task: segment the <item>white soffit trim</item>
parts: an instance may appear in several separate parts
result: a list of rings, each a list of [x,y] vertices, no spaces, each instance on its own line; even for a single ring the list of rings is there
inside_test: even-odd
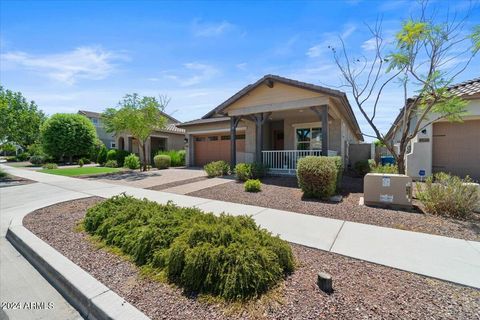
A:
[[[187,132],[187,135],[192,135],[203,134],[213,133],[228,132],[230,135],[230,128],[227,128],[223,129],[217,129],[205,130],[191,131]],[[246,129],[246,127],[239,127],[235,130],[238,132],[239,131],[245,131]]]

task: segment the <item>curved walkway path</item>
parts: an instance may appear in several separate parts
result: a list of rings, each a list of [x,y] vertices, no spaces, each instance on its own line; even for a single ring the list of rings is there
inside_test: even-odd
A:
[[[26,209],[32,211],[38,208],[60,202],[78,198],[92,196],[109,197],[123,192],[138,198],[145,198],[162,203],[172,201],[181,206],[193,206],[217,214],[224,212],[234,215],[246,214],[251,215],[259,224],[287,241],[387,266],[480,289],[480,242],[470,241],[338,220],[254,206],[244,205],[112,184],[52,175],[9,167],[2,166],[8,173],[39,182],[33,184],[0,189],[1,216],[2,226],[1,250],[2,288],[0,297],[3,302],[21,298],[34,301],[39,299],[56,301],[58,307],[55,312],[61,309],[65,316],[61,319],[75,319],[76,314],[56,293],[28,264],[4,238],[8,220]]]

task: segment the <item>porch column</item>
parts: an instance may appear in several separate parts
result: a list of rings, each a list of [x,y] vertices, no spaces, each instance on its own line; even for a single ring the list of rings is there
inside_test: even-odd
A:
[[[232,170],[236,165],[236,129],[240,120],[240,117],[233,116],[230,120],[230,135],[231,159],[231,163],[230,163]]]
[[[322,139],[322,156],[328,156],[328,148],[329,150],[328,141],[329,137],[328,136],[328,105],[321,105],[323,106],[311,107],[311,110],[317,114],[321,121]]]
[[[266,121],[270,115],[272,113],[270,112],[266,113],[261,113],[255,114],[251,116],[252,120],[255,122],[256,130],[256,140],[255,157],[255,161],[261,163],[263,159],[262,160],[263,140],[263,126]]]

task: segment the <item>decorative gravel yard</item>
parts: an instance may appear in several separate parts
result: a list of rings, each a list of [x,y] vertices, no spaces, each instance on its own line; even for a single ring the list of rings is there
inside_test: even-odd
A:
[[[127,259],[99,246],[84,232],[78,227],[88,208],[104,199],[94,197],[61,203],[35,211],[24,218],[24,225],[39,237],[84,269],[153,319],[358,319],[362,318],[389,319],[477,319],[480,306],[480,291],[394,269],[373,264],[297,245],[292,245],[297,267],[279,286],[257,300],[244,303],[227,303],[192,295],[187,296],[178,287],[154,280],[141,274],[138,267]],[[335,293],[328,295],[322,292],[315,285],[316,273],[323,270],[333,276]]]
[[[427,214],[425,214],[418,208],[411,212],[369,207],[359,205],[359,200],[363,195],[363,179],[344,176],[342,185],[343,193],[343,200],[339,203],[333,203],[312,199],[304,199],[295,177],[267,177],[262,180],[262,192],[250,193],[244,191],[243,183],[234,182],[205,189],[187,194],[192,196],[271,208],[356,222],[439,235],[477,241],[480,241],[480,214],[474,214],[466,220],[461,220]]]

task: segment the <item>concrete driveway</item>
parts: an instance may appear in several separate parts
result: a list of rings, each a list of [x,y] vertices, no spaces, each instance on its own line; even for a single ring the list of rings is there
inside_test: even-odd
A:
[[[134,171],[130,171],[125,173],[99,177],[90,177],[89,180],[114,184],[142,188],[150,188],[156,186],[193,179],[201,177],[206,177],[206,173],[203,169],[191,168],[171,168],[163,170],[158,170],[154,169],[146,172]]]

